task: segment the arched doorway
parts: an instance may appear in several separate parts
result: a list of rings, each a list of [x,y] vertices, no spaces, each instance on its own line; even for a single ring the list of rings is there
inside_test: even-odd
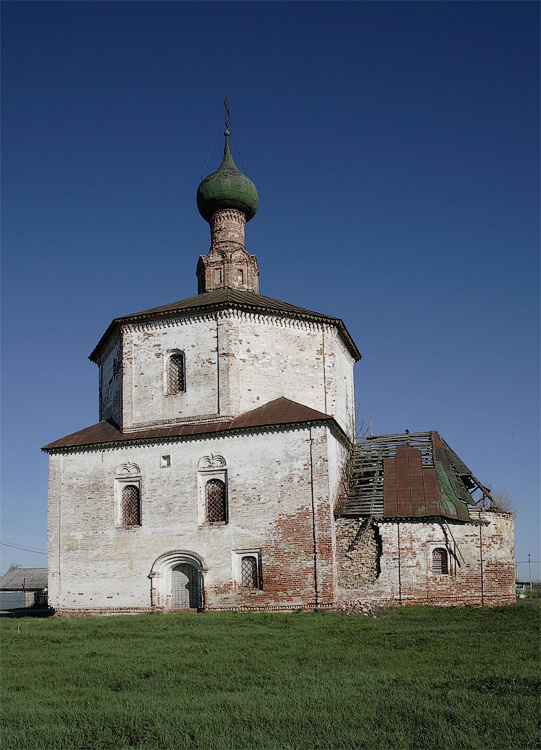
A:
[[[200,604],[198,573],[197,569],[193,565],[186,563],[182,563],[172,568],[171,575],[172,590],[171,595],[171,609],[181,609],[198,608]]]
[[[196,553],[186,550],[174,550],[163,554],[154,561],[150,574],[151,584],[151,598],[152,606],[161,610],[204,609],[204,574],[207,570],[203,560]]]

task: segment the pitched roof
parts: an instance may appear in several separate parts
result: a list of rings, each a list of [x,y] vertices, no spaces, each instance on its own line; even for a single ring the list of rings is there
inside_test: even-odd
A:
[[[361,355],[346,327],[341,319],[313,311],[252,292],[228,288],[202,293],[192,297],[165,305],[141,311],[117,318],[113,320],[89,357],[90,360],[96,362],[101,349],[111,334],[123,323],[137,323],[165,317],[173,317],[179,314],[189,315],[214,310],[232,308],[264,313],[273,313],[285,316],[329,323],[337,327],[355,360],[359,360]]]
[[[470,492],[480,489],[484,496],[489,496],[489,490],[476,479],[470,470],[436,431],[423,433],[374,436],[363,439],[353,449],[350,464],[348,491],[339,503],[336,514],[343,516],[357,516],[368,515],[387,518],[415,518],[438,517],[466,521],[470,520],[468,507],[476,503]]]
[[[46,588],[48,584],[48,568],[18,568],[8,572],[0,578],[0,589],[27,589]]]
[[[262,406],[234,418],[210,422],[186,423],[168,427],[158,427],[123,433],[114,423],[106,420],[47,444],[41,449],[47,452],[78,447],[85,447],[103,444],[161,440],[171,438],[197,436],[255,428],[327,421],[331,421],[336,424],[334,418],[324,413],[285,398],[281,397]]]

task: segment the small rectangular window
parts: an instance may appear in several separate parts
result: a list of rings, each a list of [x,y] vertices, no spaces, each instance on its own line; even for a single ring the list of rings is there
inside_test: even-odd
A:
[[[257,560],[255,556],[243,556],[241,563],[241,584],[243,588],[253,589],[258,588],[258,579]]]
[[[171,466],[171,456],[169,455],[163,455],[161,458],[161,467],[163,468],[167,468]]]
[[[234,580],[238,588],[244,590],[262,590],[263,586],[261,560],[261,552],[258,548],[248,550],[235,550],[233,553],[234,557],[233,566]]]

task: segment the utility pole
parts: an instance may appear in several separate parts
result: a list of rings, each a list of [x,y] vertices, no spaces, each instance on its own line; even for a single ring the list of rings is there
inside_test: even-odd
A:
[[[528,554],[529,574],[529,585],[530,591],[531,593],[533,588],[532,583],[532,578],[531,559],[531,554]]]

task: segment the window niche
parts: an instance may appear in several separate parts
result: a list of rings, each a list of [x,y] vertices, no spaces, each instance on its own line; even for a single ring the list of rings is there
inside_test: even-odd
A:
[[[448,553],[446,549],[442,547],[437,547],[432,550],[432,572],[436,575],[449,575],[449,564]]]
[[[228,507],[227,467],[225,459],[220,455],[211,454],[201,458],[198,463],[198,494],[199,498],[198,509],[198,519],[199,525],[223,525],[228,523],[229,512]]]
[[[234,550],[233,567],[234,580],[237,588],[245,592],[263,590],[261,570],[261,553],[260,549],[250,549],[246,550]]]
[[[186,378],[185,355],[183,351],[179,350],[170,350],[165,357],[165,370],[164,374],[165,386],[165,395],[177,395],[186,392]]]
[[[142,522],[141,507],[141,472],[140,467],[136,464],[130,461],[121,465],[116,469],[114,483],[114,525],[120,528],[136,528],[140,527]]]

